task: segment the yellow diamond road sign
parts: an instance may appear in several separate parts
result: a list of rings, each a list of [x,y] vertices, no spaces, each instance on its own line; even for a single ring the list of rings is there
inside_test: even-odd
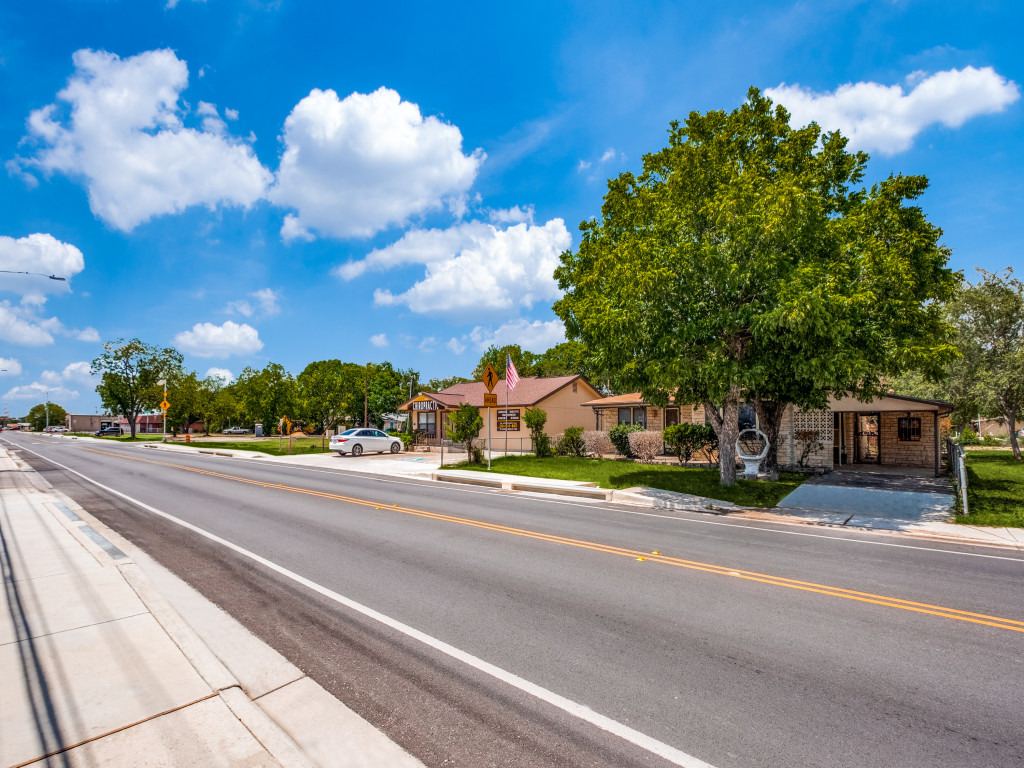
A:
[[[170,405],[170,404],[165,398],[161,403],[160,405],[161,409],[165,411],[169,409]]]
[[[486,387],[488,392],[492,392],[499,380],[499,377],[492,365],[488,364],[482,376],[482,380]]]

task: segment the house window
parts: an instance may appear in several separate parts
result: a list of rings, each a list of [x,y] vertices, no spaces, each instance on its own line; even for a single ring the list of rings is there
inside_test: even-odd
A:
[[[431,437],[436,436],[436,412],[418,412],[418,423],[417,428]]]
[[[646,427],[646,407],[621,407],[617,409],[618,413],[618,425],[624,425],[635,424]]]
[[[898,420],[898,442],[921,441],[921,419],[917,417],[900,417]]]

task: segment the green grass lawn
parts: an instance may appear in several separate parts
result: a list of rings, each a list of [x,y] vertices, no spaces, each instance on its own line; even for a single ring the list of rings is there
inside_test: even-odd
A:
[[[289,442],[286,438],[279,442],[277,437],[262,439],[234,440],[195,440],[187,444],[193,448],[213,450],[246,450],[278,456],[282,455],[320,453],[331,452],[326,448],[321,448],[321,437],[313,437],[293,438],[290,453]],[[139,434],[134,441],[162,441],[162,434]],[[132,442],[129,436],[118,437],[105,437],[96,439],[123,442]],[[185,444],[183,437],[168,438],[169,442],[181,445]],[[323,446],[327,445],[330,441],[323,440]]]
[[[795,473],[782,473],[778,482],[740,480],[732,487],[721,487],[718,469],[682,467],[675,465],[647,465],[625,461],[560,457],[541,459],[531,456],[509,456],[492,460],[492,471],[515,475],[592,482],[605,489],[623,489],[638,486],[643,486],[696,495],[752,507],[772,507],[802,483],[809,476]],[[447,467],[487,471],[485,466],[464,464]]]
[[[197,441],[189,444],[193,447],[202,449],[223,450],[248,450],[277,456],[294,454],[326,453],[331,451],[327,448],[321,448],[321,437],[305,437],[303,438],[293,438],[291,442],[291,451],[289,451],[289,442],[286,437],[279,442],[278,438],[232,441]],[[180,438],[173,441],[178,444],[183,444]],[[323,446],[329,445],[329,441],[324,439]]]
[[[1024,527],[1024,463],[1015,460],[1011,451],[967,451],[966,459],[969,516],[957,516],[957,522],[966,524],[990,526]]]

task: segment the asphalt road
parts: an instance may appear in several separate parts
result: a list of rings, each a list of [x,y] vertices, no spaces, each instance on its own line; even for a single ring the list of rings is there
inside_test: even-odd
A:
[[[653,511],[201,455],[166,452],[110,442],[51,440],[5,432],[3,438],[266,560],[265,564],[109,492],[23,450],[21,454],[52,483],[205,594],[429,766],[685,766],[688,755],[716,766],[1024,766],[1024,557],[999,550],[931,544],[893,536],[751,523],[706,515],[664,517]]]

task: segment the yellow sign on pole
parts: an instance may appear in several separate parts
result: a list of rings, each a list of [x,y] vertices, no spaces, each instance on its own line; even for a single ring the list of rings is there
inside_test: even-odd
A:
[[[488,392],[492,392],[499,380],[499,377],[492,365],[488,364],[482,376],[482,380],[486,387]]]
[[[483,395],[483,405],[486,407],[497,407],[497,395],[492,393],[488,393]]]
[[[170,404],[165,398],[160,404],[161,409],[166,412],[169,408]]]

